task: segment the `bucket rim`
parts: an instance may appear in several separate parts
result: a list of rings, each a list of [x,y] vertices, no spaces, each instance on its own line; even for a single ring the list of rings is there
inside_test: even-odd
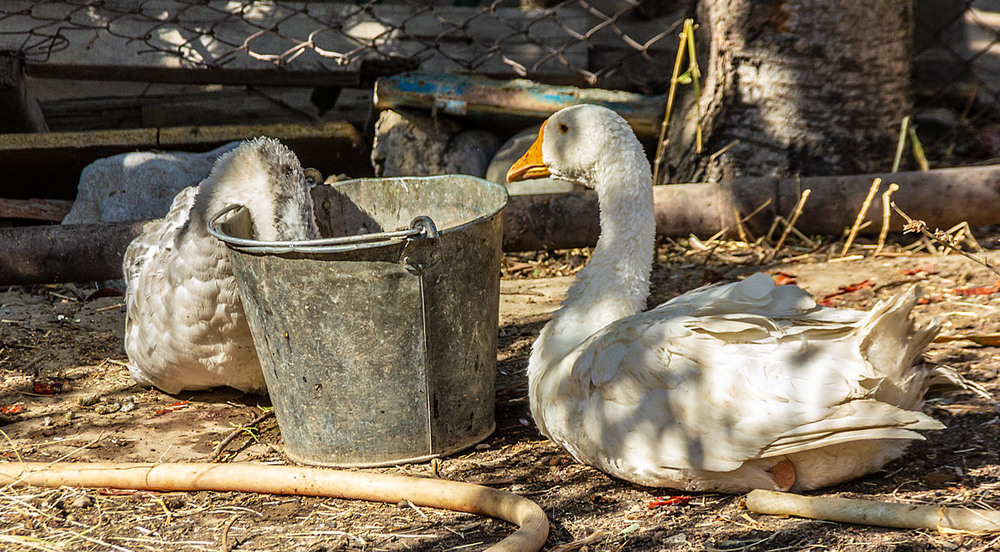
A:
[[[509,203],[510,195],[506,187],[490,180],[472,175],[458,174],[448,174],[444,175],[418,176],[370,177],[361,177],[335,182],[329,185],[334,188],[344,187],[361,182],[372,181],[414,181],[419,182],[437,180],[447,177],[474,181],[500,192],[500,201],[497,208],[459,225],[440,230],[440,233],[445,234],[464,230],[481,222],[490,220],[499,215]]]
[[[337,188],[372,180],[415,181],[439,180],[445,176],[477,181],[500,192],[500,203],[496,209],[461,224],[438,231],[430,217],[425,215],[416,217],[407,229],[385,232],[379,232],[349,236],[303,240],[267,241],[235,237],[226,233],[219,225],[237,215],[238,211],[246,212],[246,208],[238,204],[230,204],[209,218],[205,225],[209,234],[226,244],[229,248],[246,253],[281,254],[294,252],[303,253],[341,253],[398,244],[403,241],[462,231],[481,222],[491,220],[503,211],[509,201],[509,193],[504,186],[488,180],[470,175],[438,175],[436,176],[364,177],[335,182],[330,187]]]

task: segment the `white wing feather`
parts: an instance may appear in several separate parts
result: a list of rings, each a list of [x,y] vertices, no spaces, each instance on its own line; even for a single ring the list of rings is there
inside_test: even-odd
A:
[[[533,412],[544,421],[543,429],[580,459],[611,471],[643,473],[634,479],[654,480],[658,471],[692,470],[733,471],[750,461],[867,439],[921,439],[913,430],[942,428],[938,421],[910,408],[920,405],[884,402],[886,388],[905,387],[922,398],[922,381],[926,370],[914,368],[915,359],[937,327],[915,332],[908,316],[916,297],[913,291],[866,313],[817,307],[804,291],[794,286],[774,286],[763,273],[736,284],[698,289],[649,311],[619,320],[593,335],[538,382]],[[885,339],[904,344],[887,353]]]

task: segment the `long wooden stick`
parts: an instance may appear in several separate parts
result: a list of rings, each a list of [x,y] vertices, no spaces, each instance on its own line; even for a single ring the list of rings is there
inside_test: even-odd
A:
[[[1000,512],[989,510],[910,504],[893,503],[833,497],[815,497],[763,490],[754,490],[749,493],[746,500],[747,508],[753,512],[772,515],[787,515],[832,521],[885,527],[947,531],[990,532],[1000,531]]]
[[[63,486],[172,491],[227,491],[319,496],[396,503],[407,500],[417,505],[495,517],[519,525],[518,530],[487,550],[491,552],[534,552],[540,549],[548,535],[549,524],[543,510],[532,501],[508,492],[472,484],[438,479],[313,468],[242,463],[236,464],[186,463],[139,463],[14,462],[0,464],[0,485],[33,485],[47,487]]]

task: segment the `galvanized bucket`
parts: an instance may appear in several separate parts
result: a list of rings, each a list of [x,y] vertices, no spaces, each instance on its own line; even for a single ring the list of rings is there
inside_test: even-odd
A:
[[[209,230],[229,246],[235,274],[288,456],[299,462],[328,466],[374,466],[422,461],[472,446],[495,430],[493,401],[498,321],[502,222],[500,214],[508,199],[504,187],[475,177],[451,175],[438,177],[353,180],[313,189],[316,218],[324,239],[298,242],[263,242],[252,240],[252,223],[244,209],[230,209],[214,216]]]

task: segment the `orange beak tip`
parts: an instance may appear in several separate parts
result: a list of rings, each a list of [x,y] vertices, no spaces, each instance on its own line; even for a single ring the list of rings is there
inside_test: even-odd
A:
[[[539,131],[538,137],[523,156],[513,164],[507,173],[507,182],[514,182],[547,177],[551,175],[542,158],[542,145],[545,125],[544,122]]]

